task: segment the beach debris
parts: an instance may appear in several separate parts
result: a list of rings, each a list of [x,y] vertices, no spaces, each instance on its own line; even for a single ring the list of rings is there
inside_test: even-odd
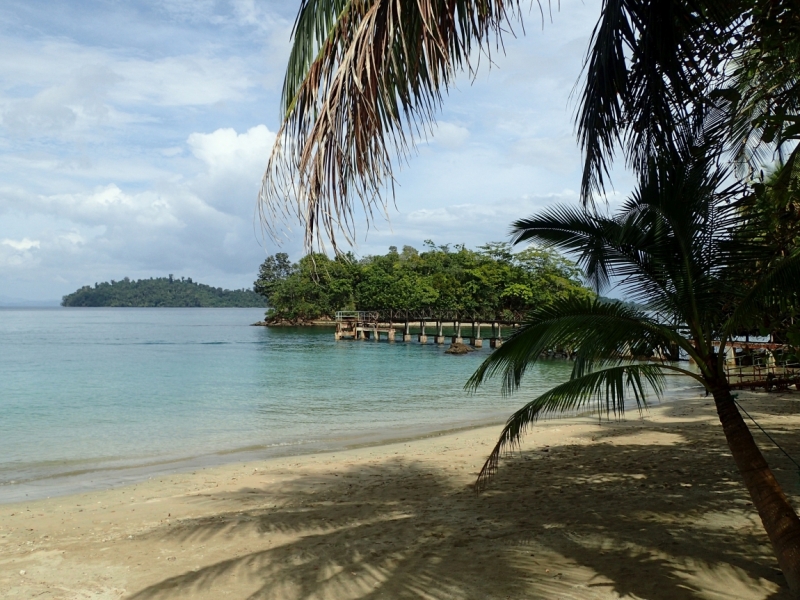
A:
[[[444,353],[449,354],[460,355],[469,353],[475,351],[475,349],[468,345],[461,343],[452,343],[449,348]]]

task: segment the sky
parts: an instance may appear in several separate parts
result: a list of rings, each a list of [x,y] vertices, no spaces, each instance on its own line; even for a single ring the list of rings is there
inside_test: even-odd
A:
[[[5,0],[0,6],[0,297],[50,301],[94,282],[173,275],[228,288],[250,287],[265,256],[284,250],[297,260],[303,252],[300,228],[279,245],[263,234],[255,211],[261,177],[280,123],[279,98],[297,2],[264,0],[161,0],[157,2],[94,0],[71,2]],[[506,35],[505,52],[494,52],[492,66],[485,59],[475,79],[463,73],[447,96],[434,133],[397,173],[396,204],[372,228],[359,227],[356,255],[384,253],[390,245],[421,247],[424,240],[471,247],[508,238],[509,223],[553,203],[577,203],[581,158],[574,136],[575,88],[592,28],[599,16],[600,0],[565,0],[543,23],[536,4],[514,36]],[[617,196],[625,190],[625,176],[615,182]]]

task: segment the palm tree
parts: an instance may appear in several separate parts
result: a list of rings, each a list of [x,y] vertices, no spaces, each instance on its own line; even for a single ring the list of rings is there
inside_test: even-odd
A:
[[[477,485],[482,488],[496,470],[502,452],[518,443],[525,430],[543,415],[593,405],[604,412],[622,415],[630,398],[642,409],[650,393],[661,394],[666,374],[680,374],[698,381],[713,397],[725,437],[792,591],[800,595],[800,520],[784,494],[740,415],[725,373],[725,351],[735,333],[753,326],[754,315],[789,298],[797,299],[800,251],[777,258],[754,279],[753,261],[766,251],[759,242],[745,243],[735,237],[746,217],[739,208],[749,189],[732,181],[720,160],[719,141],[701,134],[676,136],[676,155],[652,162],[636,191],[612,217],[577,207],[559,206],[513,224],[514,242],[534,242],[576,255],[598,292],[614,280],[631,298],[649,306],[647,313],[616,302],[561,300],[533,310],[524,326],[484,362],[466,385],[473,390],[493,376],[501,376],[505,393],[517,389],[528,366],[535,363],[547,348],[571,347],[578,351],[571,378],[525,405],[510,417],[495,447],[479,474]],[[629,359],[631,347],[662,348],[679,347],[697,364],[697,372],[663,361],[636,362]]]
[[[630,292],[672,319],[664,322],[616,305],[561,300],[533,313],[529,325],[491,357],[469,382],[473,386],[502,371],[507,391],[516,388],[525,369],[547,346],[570,345],[580,350],[572,379],[515,413],[482,473],[481,482],[495,469],[500,452],[541,414],[601,399],[610,410],[622,410],[629,390],[641,404],[649,388],[659,391],[666,371],[681,372],[700,381],[715,398],[723,429],[791,588],[800,594],[800,522],[771,473],[738,412],[724,374],[724,351],[731,336],[752,326],[752,317],[766,308],[797,301],[793,291],[800,281],[797,252],[772,261],[764,272],[750,268],[764,247],[730,243],[743,216],[726,201],[746,194],[718,164],[722,147],[757,157],[752,147],[800,138],[795,52],[786,52],[787,26],[795,49],[800,35],[797,3],[790,0],[605,0],[592,39],[576,123],[585,161],[581,188],[585,209],[562,207],[514,224],[518,242],[534,239],[578,254],[598,289],[612,277],[621,277]],[[502,47],[502,32],[520,22],[521,0],[303,0],[294,29],[294,42],[283,90],[283,122],[261,186],[262,220],[274,234],[284,218],[297,218],[303,224],[307,249],[327,237],[336,249],[337,238],[353,241],[356,208],[360,202],[368,222],[391,195],[394,165],[413,152],[415,138],[428,132],[457,70],[476,71],[477,60]],[[612,218],[593,213],[593,195],[603,190],[617,147],[642,183],[621,212]],[[623,350],[645,344],[681,348],[697,362],[699,374],[668,364],[628,364]],[[703,114],[716,114],[714,151],[683,132],[686,121]],[[678,333],[678,325],[689,329],[692,343]],[[758,278],[742,279],[742,273],[759,273]]]
[[[293,31],[294,40],[283,87],[281,125],[262,183],[259,205],[265,227],[276,236],[281,222],[297,219],[303,224],[307,249],[327,237],[336,249],[339,239],[352,243],[355,233],[354,211],[360,203],[369,225],[376,212],[384,212],[393,192],[393,171],[414,151],[415,139],[430,133],[441,103],[458,71],[475,73],[481,61],[490,62],[492,53],[502,50],[503,32],[522,31],[521,14],[527,3],[520,0],[424,0],[412,2],[389,0],[302,0]],[[641,175],[655,154],[674,150],[677,124],[697,107],[725,103],[729,112],[720,124],[729,132],[729,144],[756,161],[763,151],[799,137],[796,125],[800,106],[796,86],[800,74],[793,58],[800,43],[800,10],[792,0],[678,0],[658,3],[650,0],[603,0],[586,59],[576,120],[578,139],[585,158],[581,190],[586,205],[603,189],[617,149],[623,147],[627,166]],[[544,25],[545,10],[553,12],[550,1],[539,4]]]
[[[493,45],[501,45],[501,29],[519,17],[521,0],[423,0],[411,2],[391,0],[303,0],[293,29],[294,42],[283,87],[283,121],[265,174],[260,195],[262,220],[273,235],[279,222],[296,217],[305,227],[307,249],[326,236],[336,249],[339,236],[351,244],[355,235],[353,213],[355,205],[360,202],[369,221],[375,212],[385,210],[385,187],[391,188],[393,161],[406,157],[413,150],[416,137],[429,133],[442,99],[458,70],[476,68],[473,50],[488,60]]]

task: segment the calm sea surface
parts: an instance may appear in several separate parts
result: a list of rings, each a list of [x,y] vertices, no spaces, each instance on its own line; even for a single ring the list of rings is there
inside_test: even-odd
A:
[[[527,399],[568,377],[570,364],[563,361],[545,362],[528,372],[525,391],[512,398],[501,398],[497,380],[476,396],[463,392],[464,382],[489,352],[488,348],[463,356],[445,356],[443,347],[334,340],[331,328],[262,328],[248,325],[264,316],[261,309],[72,309],[0,309],[0,503],[60,494],[138,480],[163,471],[270,456],[310,452],[417,435],[483,423],[501,422]]]

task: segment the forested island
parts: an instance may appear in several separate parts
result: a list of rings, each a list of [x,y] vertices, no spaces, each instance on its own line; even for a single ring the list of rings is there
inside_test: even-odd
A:
[[[70,307],[265,307],[266,303],[264,297],[251,290],[228,290],[195,282],[190,278],[175,278],[171,275],[167,277],[133,280],[126,277],[119,281],[105,282],[83,287],[73,293],[63,297],[61,306]]]
[[[267,324],[301,323],[319,319],[331,319],[338,310],[375,310],[417,313],[428,311],[446,311],[467,317],[475,315],[514,319],[534,307],[558,298],[594,296],[583,282],[580,271],[575,264],[554,251],[530,248],[515,253],[508,243],[490,243],[473,250],[461,245],[438,245],[426,240],[423,252],[407,245],[400,250],[393,246],[387,254],[358,258],[351,254],[330,258],[323,254],[309,254],[293,264],[284,252],[268,257],[261,266],[254,290],[268,299]]]

